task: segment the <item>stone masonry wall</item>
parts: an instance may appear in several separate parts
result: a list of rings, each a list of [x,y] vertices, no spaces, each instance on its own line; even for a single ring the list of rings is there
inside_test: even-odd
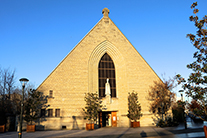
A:
[[[49,91],[53,90],[53,98],[49,98],[48,102],[49,106],[48,109],[53,109],[53,116],[55,116],[55,109],[60,109],[60,117],[47,117],[40,122],[47,129],[61,129],[63,126],[67,126],[67,129],[80,129],[84,128],[86,122],[83,118],[82,108],[85,106],[84,95],[87,92],[98,92],[98,64],[102,56],[107,52],[115,63],[117,97],[112,99],[112,104],[105,104],[107,111],[117,111],[117,127],[129,127],[130,122],[126,116],[128,108],[127,99],[128,93],[133,91],[138,92],[139,100],[141,104],[143,115],[140,121],[140,126],[148,126],[153,125],[152,115],[149,112],[149,102],[146,98],[148,93],[149,86],[152,85],[154,80],[160,80],[159,78],[151,68],[111,20],[108,16],[104,16],[97,24],[77,45],[45,80],[38,88],[38,91],[44,92],[45,95],[49,95]]]

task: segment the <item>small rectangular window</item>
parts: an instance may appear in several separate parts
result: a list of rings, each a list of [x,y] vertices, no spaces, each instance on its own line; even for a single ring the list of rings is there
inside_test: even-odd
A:
[[[56,109],[55,112],[55,117],[60,117],[60,109]]]
[[[41,109],[41,112],[40,117],[45,117],[45,109]]]
[[[53,109],[48,109],[48,117],[53,117]]]
[[[49,97],[53,97],[53,90],[50,90],[49,93]]]

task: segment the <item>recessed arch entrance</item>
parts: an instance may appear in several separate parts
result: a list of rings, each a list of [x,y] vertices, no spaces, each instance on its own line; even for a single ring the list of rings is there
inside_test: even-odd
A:
[[[121,117],[122,112],[120,109],[123,107],[117,106],[115,106],[119,104],[119,98],[123,98],[123,93],[127,91],[128,90],[126,68],[126,64],[123,56],[119,50],[119,47],[114,45],[110,42],[107,40],[105,40],[95,47],[91,53],[91,54],[88,61],[88,91],[91,92],[96,92],[98,93],[100,98],[101,98],[103,107],[101,112],[99,112],[99,127],[103,127],[108,126],[115,127],[119,126],[118,121]],[[106,69],[105,69],[101,71],[112,70],[109,72],[107,72],[112,74],[111,76],[107,76],[107,74],[103,79],[101,86],[100,83],[100,72],[100,68],[102,68],[102,64],[101,66],[99,62],[103,60],[106,64],[104,65]],[[111,89],[111,98],[109,103],[109,99],[105,96],[105,88],[106,78],[109,77],[109,81],[110,85],[114,90]],[[122,100],[122,104],[127,105],[127,98],[124,98],[124,100]],[[99,86],[103,87],[102,88],[102,95],[100,92],[99,94],[100,88]],[[114,80],[114,83],[112,84],[111,80]],[[107,61],[102,59],[107,58]]]

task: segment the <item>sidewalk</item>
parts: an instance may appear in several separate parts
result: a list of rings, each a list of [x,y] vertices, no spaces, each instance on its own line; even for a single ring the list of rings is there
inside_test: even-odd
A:
[[[143,137],[156,138],[204,138],[205,136],[202,127],[196,128],[190,128],[186,130],[183,128],[178,129],[178,127],[168,127],[164,128],[152,127],[142,127],[138,128],[102,128],[91,131],[81,130],[64,130],[44,131],[38,131],[31,133],[23,132],[22,138],[62,138],[71,137],[96,138],[98,137],[103,138],[139,138]],[[0,137],[3,138],[17,138],[19,133],[15,132],[7,132],[5,133],[0,133]]]

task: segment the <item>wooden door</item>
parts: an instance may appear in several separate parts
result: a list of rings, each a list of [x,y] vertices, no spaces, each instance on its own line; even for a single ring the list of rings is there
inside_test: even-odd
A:
[[[102,112],[99,112],[99,128],[103,127],[102,126]]]
[[[111,112],[112,119],[111,117],[112,123],[112,127],[117,127],[117,119],[116,112]]]

